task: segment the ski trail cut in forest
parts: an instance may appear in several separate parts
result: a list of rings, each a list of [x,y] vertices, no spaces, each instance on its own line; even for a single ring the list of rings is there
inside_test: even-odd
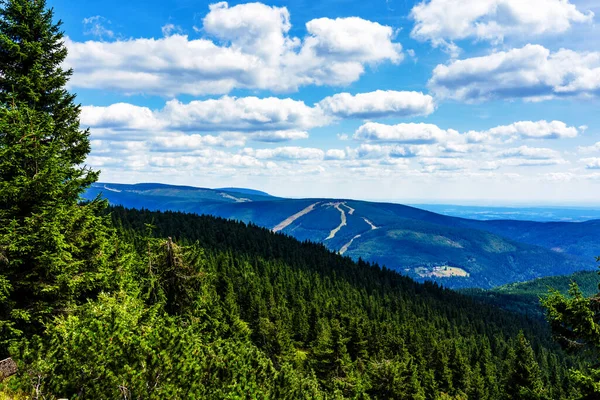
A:
[[[339,254],[344,254],[348,249],[356,238],[357,239],[362,236],[359,234],[355,236],[349,241],[349,242],[342,246],[343,247],[339,250]],[[364,217],[361,218],[371,227],[371,230],[375,230],[379,228],[376,226],[369,220]],[[345,203],[342,204],[349,208]],[[354,209],[351,210],[354,211]]]
[[[105,185],[104,184],[104,189],[112,192],[116,192],[119,193],[123,191],[116,189],[108,187]]]
[[[347,203],[342,203],[342,205],[346,207],[349,211],[349,215],[353,215],[353,214],[355,210],[355,209],[347,205]]]
[[[378,229],[379,228],[372,223],[372,222],[367,219],[363,217],[362,218],[366,223],[370,225],[371,229],[374,230]]]
[[[272,229],[273,232],[277,232],[282,230],[294,222],[294,221],[303,216],[314,210],[314,208],[320,203],[318,202],[313,204],[312,204],[295,214],[287,218],[281,222]]]
[[[225,198],[228,199],[235,201],[236,203],[251,202],[252,200],[245,198],[239,198],[234,196],[227,193],[221,192],[220,195]]]
[[[361,234],[359,234],[355,236],[347,243],[340,249],[339,254],[343,255],[348,249],[355,239],[361,237]]]
[[[325,240],[328,240],[334,238],[335,236],[343,226],[346,226],[347,222],[345,211],[339,206],[344,203],[329,203],[332,205],[341,213],[341,223],[336,228],[331,231],[329,235]]]

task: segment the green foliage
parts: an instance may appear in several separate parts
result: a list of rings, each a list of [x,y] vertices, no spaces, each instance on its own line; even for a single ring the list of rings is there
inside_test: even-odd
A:
[[[109,241],[111,232],[101,214],[105,204],[101,200],[79,205],[80,196],[87,186],[97,178],[97,174],[82,165],[89,151],[88,131],[79,131],[79,106],[73,103],[74,97],[64,88],[71,71],[63,71],[61,65],[67,55],[60,24],[52,23],[52,12],[45,9],[45,0],[2,0],[0,5],[0,295],[4,298],[0,309],[0,356],[6,352],[6,342],[24,332],[28,335],[37,332],[55,315],[68,312],[72,307],[105,287],[110,280],[109,262],[114,252]]]
[[[68,52],[64,42],[64,34],[61,30],[61,22],[53,23],[53,11],[46,9],[46,0],[0,0],[0,6],[0,79],[0,105],[22,107],[44,113],[52,118],[55,129],[44,131],[37,141],[41,145],[53,144],[58,151],[54,154],[64,160],[69,167],[65,177],[69,180],[64,182],[65,190],[60,191],[61,199],[67,202],[77,201],[79,196],[87,186],[97,179],[98,174],[82,167],[90,148],[88,131],[80,131],[79,126],[80,105],[75,103],[75,95],[69,93],[65,87],[73,70],[64,70],[62,66]]]
[[[575,282],[584,295],[588,297],[597,293],[600,282],[600,275],[595,271],[580,271],[570,275],[550,276],[524,282],[517,282],[497,287],[489,290],[475,289],[467,289],[461,290],[461,292],[489,304],[511,311],[526,314],[533,317],[545,318],[545,310],[542,306],[541,299],[547,295],[550,289],[555,290],[566,296],[572,283]]]
[[[586,354],[591,360],[586,368],[571,371],[571,379],[574,385],[580,390],[583,399],[592,399],[600,397],[600,369],[597,364],[600,348],[600,294],[590,297],[585,297],[576,283],[572,283],[567,296],[553,290],[542,302],[547,312],[547,316],[557,341],[570,352],[581,352]]]
[[[544,393],[543,384],[539,366],[535,358],[533,350],[523,333],[519,333],[514,355],[510,360],[510,374],[508,378],[506,391],[509,399],[535,400],[547,398]]]
[[[143,302],[123,293],[114,296],[102,295],[98,300],[81,307],[75,315],[59,318],[47,332],[45,340],[34,340],[17,353],[25,371],[21,384],[31,392],[91,398],[138,398],[153,399],[176,398],[255,398],[273,393],[278,378],[290,385],[289,379],[298,379],[290,370],[287,376],[279,377],[270,360],[248,342],[202,335],[192,320],[186,323],[161,311],[161,307],[146,307]]]

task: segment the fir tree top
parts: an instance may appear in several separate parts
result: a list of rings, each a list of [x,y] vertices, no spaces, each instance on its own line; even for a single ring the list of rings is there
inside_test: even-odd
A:
[[[86,168],[81,167],[90,151],[89,131],[80,129],[79,125],[80,105],[75,103],[75,95],[67,92],[66,85],[73,71],[63,67],[68,52],[65,43],[60,21],[53,22],[53,9],[46,9],[46,0],[0,0],[0,106],[8,107],[17,106],[48,114],[52,117],[54,129],[41,139],[40,144],[53,143],[59,149],[57,156],[64,159],[69,167],[65,177],[65,192],[61,197],[68,201],[76,201],[83,190],[97,179],[97,174]]]

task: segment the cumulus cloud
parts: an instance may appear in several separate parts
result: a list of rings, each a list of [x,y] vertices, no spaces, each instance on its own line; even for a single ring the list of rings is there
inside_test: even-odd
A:
[[[386,142],[409,143],[417,144],[432,143],[443,141],[448,135],[458,135],[458,131],[450,130],[446,131],[432,124],[418,123],[403,123],[395,125],[389,125],[371,122],[367,122],[358,128],[354,135],[354,139],[358,140]]]
[[[147,107],[138,106],[127,103],[116,103],[106,107],[92,106],[82,106],[80,120],[82,125],[97,128],[112,128],[116,130],[158,130],[164,128],[165,123],[156,118],[154,112]]]
[[[256,141],[275,142],[308,138],[308,129],[329,124],[331,119],[323,114],[319,109],[306,106],[303,102],[290,99],[246,97],[240,98],[225,96],[220,98],[186,103],[175,100],[168,101],[162,109],[156,110],[124,103],[118,103],[106,107],[86,106],[82,107],[81,120],[82,125],[93,127],[93,135],[100,135],[104,132],[113,132],[126,131],[138,131],[143,133],[168,131],[195,132],[239,132]]]
[[[244,133],[246,138],[263,142],[280,142],[308,138],[310,129],[329,125],[341,118],[360,118],[380,116],[405,116],[433,111],[433,99],[429,96],[414,92],[380,91],[353,95],[344,93],[326,98],[312,107],[307,106],[304,102],[287,98],[266,97],[268,98],[223,96],[217,99],[197,100],[184,103],[176,99],[168,101],[163,108],[156,110],[127,103],[118,103],[107,106],[82,106],[81,125],[92,127],[95,138],[107,136],[117,137],[120,132],[128,132],[128,137],[133,137],[136,133],[142,137],[150,132],[178,132],[195,133],[204,132],[217,133]]]
[[[433,99],[430,95],[426,95],[421,92],[407,91],[377,90],[377,91],[352,95],[348,93],[340,93],[333,96],[327,97],[318,103],[319,107],[328,115],[345,118],[361,118],[366,119],[386,117],[398,117],[423,116],[431,114],[435,109],[435,104]]]
[[[430,41],[435,46],[455,47],[453,41],[464,39],[484,40],[496,43],[502,42],[506,36],[525,36],[562,33],[566,31],[574,24],[591,22],[594,16],[593,12],[580,10],[568,0],[424,0],[411,9],[411,17],[416,21],[411,34],[413,38],[424,41]]]
[[[168,121],[173,128],[185,130],[238,130],[242,131],[259,130],[307,129],[328,124],[331,120],[317,109],[306,106],[304,102],[291,99],[247,97],[238,98],[225,96],[218,99],[214,99],[184,103],[177,100],[168,101],[165,107],[157,113],[160,118]]]
[[[427,86],[439,97],[464,101],[481,101],[495,99],[521,99],[537,101],[548,99],[579,96],[591,97],[600,95],[600,52],[577,52],[565,49],[552,53],[542,46],[529,44],[521,48],[493,53],[485,56],[452,61],[447,65],[437,65]]]
[[[495,127],[486,132],[493,136],[512,136],[529,139],[547,139],[570,138],[575,138],[578,134],[578,129],[571,126],[567,126],[564,122],[555,120],[550,122],[543,120],[539,121],[521,121],[508,125]]]
[[[179,94],[224,94],[236,88],[281,91],[293,91],[304,85],[346,85],[355,81],[363,74],[366,66],[386,62],[399,63],[403,57],[401,45],[394,41],[395,31],[390,27],[356,17],[331,19],[319,18],[306,23],[306,36],[302,39],[288,35],[291,27],[289,11],[284,7],[272,7],[259,3],[242,4],[231,7],[225,2],[210,5],[210,11],[203,20],[203,31],[218,40],[208,38],[190,39],[185,35],[175,33],[169,27],[164,38],[141,38],[108,42],[93,41],[81,42],[66,40],[69,53],[66,63],[76,71],[70,83],[73,87],[110,89],[127,93],[144,93],[171,96]]]
[[[325,159],[330,160],[342,160],[346,158],[346,153],[344,150],[338,149],[330,149],[326,151],[325,155]]]
[[[305,40],[304,48],[300,51],[310,50],[320,57],[338,59],[350,62],[376,63],[382,60],[389,60],[393,62],[400,62],[403,57],[401,53],[402,48],[400,44],[391,42],[395,36],[395,31],[390,27],[356,17],[330,19],[326,18],[313,19],[305,24],[309,35]]]
[[[555,159],[560,157],[559,153],[553,149],[545,148],[534,148],[526,146],[519,146],[521,147],[507,149],[500,152],[500,156],[505,157],[514,157],[525,158],[535,160],[542,160]]]
[[[476,151],[489,151],[489,145],[495,144],[510,143],[520,139],[549,139],[572,138],[578,136],[578,129],[567,125],[561,121],[521,121],[508,125],[498,126],[484,131],[470,131],[462,133],[452,129],[442,129],[433,124],[417,123],[403,123],[395,125],[388,125],[380,123],[368,122],[359,127],[354,134],[353,139],[369,142],[427,144],[439,144],[439,150],[450,153],[468,153]]]
[[[346,151],[350,158],[361,159],[380,159],[389,158],[394,159],[415,157],[424,154],[421,147],[417,146],[382,145],[376,144],[363,143],[359,147],[352,149],[348,147]]]
[[[581,159],[581,162],[585,163],[587,169],[600,169],[600,158],[594,157],[592,158],[587,158]]]

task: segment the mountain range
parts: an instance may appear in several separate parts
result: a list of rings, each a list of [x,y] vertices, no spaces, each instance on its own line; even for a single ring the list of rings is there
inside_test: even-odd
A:
[[[562,275],[593,268],[593,257],[600,253],[600,219],[581,222],[544,222],[509,220],[476,220],[444,215],[400,204],[324,198],[296,199],[279,198],[260,191],[236,188],[210,189],[149,183],[135,184],[95,183],[85,194],[84,198],[91,199],[101,195],[113,205],[120,205],[130,208],[166,211],[179,211],[211,215],[258,225],[296,238],[321,243],[331,250],[350,257],[379,263],[420,281],[433,280],[452,288],[478,287],[486,289],[514,282],[525,281],[545,276]]]

